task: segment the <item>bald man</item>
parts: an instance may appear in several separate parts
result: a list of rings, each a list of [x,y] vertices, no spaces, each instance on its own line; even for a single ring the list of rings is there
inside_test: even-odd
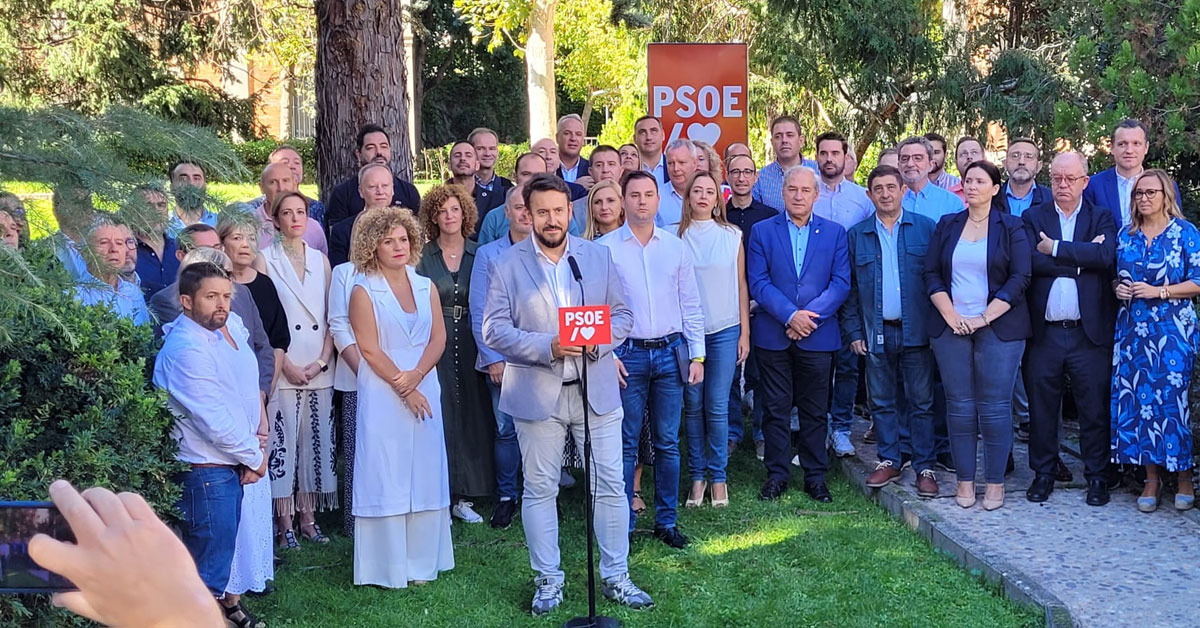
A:
[[[267,165],[260,176],[259,187],[263,194],[263,203],[257,205],[256,212],[261,224],[258,234],[258,246],[260,250],[270,246],[275,240],[277,231],[270,212],[274,200],[286,192],[298,191],[298,183],[294,177],[293,170],[284,162],[275,162]],[[301,238],[308,244],[328,256],[329,250],[325,234],[321,224],[310,216],[307,220],[307,227]]]
[[[561,165],[561,157],[557,143],[552,139],[546,138],[535,141],[531,146],[531,152],[542,156],[546,163],[548,173],[558,173]],[[570,193],[570,202],[587,196],[587,189],[580,185],[573,182],[566,182]]]
[[[758,354],[759,388],[765,405],[762,423],[767,478],[759,494],[762,500],[777,500],[788,488],[793,440],[804,475],[804,491],[817,502],[833,502],[824,477],[828,467],[826,439],[830,379],[834,353],[843,346],[836,314],[850,290],[850,269],[846,231],[839,223],[817,216],[812,210],[820,192],[815,171],[801,163],[784,170],[781,189],[784,211],[753,226],[746,263],[751,298],[757,302],[759,313],[751,320],[751,338]],[[798,410],[799,430],[793,435],[789,430],[792,407]]]
[[[1083,195],[1089,181],[1087,159],[1080,153],[1072,151],[1056,155],[1050,167],[1052,201],[1034,205],[1022,215],[1030,242],[1036,244],[1032,262],[1032,277],[1026,294],[1034,336],[1028,341],[1023,374],[1030,407],[1029,464],[1036,475],[1026,494],[1029,502],[1045,502],[1053,491],[1059,450],[1058,425],[1065,381],[1069,380],[1078,412],[1080,451],[1088,484],[1086,504],[1100,507],[1109,501],[1106,471],[1111,443],[1109,413],[1113,335],[1117,307],[1112,287],[1117,230],[1113,212],[1088,201]]]

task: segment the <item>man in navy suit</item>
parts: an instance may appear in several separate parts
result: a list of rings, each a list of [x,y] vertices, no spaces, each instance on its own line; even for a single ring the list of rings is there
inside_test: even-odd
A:
[[[829,459],[825,446],[830,377],[834,352],[843,346],[836,313],[849,294],[850,276],[846,231],[840,224],[814,215],[812,209],[819,192],[815,172],[802,164],[788,168],[783,177],[784,213],[753,226],[747,257],[747,270],[751,297],[759,304],[760,313],[752,321],[752,338],[759,357],[759,387],[765,406],[763,425],[767,479],[759,495],[764,500],[776,500],[787,490],[792,445],[788,427],[793,406],[799,411],[799,429],[795,436],[799,460],[804,471],[804,489],[812,499],[823,502],[833,501],[824,478]]]
[[[1054,201],[1035,206],[1023,215],[1029,241],[1037,244],[1032,259],[1032,279],[1026,293],[1033,333],[1024,360],[1024,379],[1030,405],[1029,462],[1036,475],[1026,494],[1030,502],[1045,502],[1053,490],[1059,447],[1058,424],[1065,380],[1069,378],[1078,413],[1081,456],[1084,462],[1088,489],[1086,500],[1089,505],[1102,506],[1110,500],[1105,473],[1110,445],[1110,396],[1112,351],[1116,304],[1111,286],[1118,230],[1111,212],[1088,201],[1083,194],[1088,182],[1086,157],[1075,151],[1058,154],[1050,168]]]
[[[557,123],[556,136],[559,158],[559,166],[554,173],[568,183],[578,185],[588,190],[593,186],[594,180],[590,173],[590,161],[579,154],[585,142],[585,131],[582,119],[578,114],[569,114],[560,118]]]
[[[1148,149],[1148,129],[1137,119],[1125,119],[1120,122],[1112,132],[1110,151],[1114,161],[1114,167],[1091,176],[1083,195],[1084,200],[1094,206],[1111,209],[1118,228],[1130,223],[1130,211],[1131,195],[1135,178],[1144,171],[1144,163]],[[1180,198],[1177,184],[1175,197]]]
[[[365,208],[365,201],[359,193],[359,181],[355,176],[336,186],[330,193],[326,204],[325,225],[327,236],[331,236],[333,228],[341,221],[357,216]],[[361,167],[370,164],[390,165],[391,161],[391,149],[388,134],[381,126],[374,124],[365,124],[359,131],[356,137],[357,148],[355,152]],[[393,195],[391,204],[406,207],[415,210],[419,208],[420,198],[418,191],[414,185],[393,175]]]
[[[1041,169],[1040,148],[1031,138],[1017,138],[1010,141],[1003,164],[1008,176],[1008,182],[1003,186],[1002,191],[994,196],[992,204],[993,208],[1020,218],[1029,208],[1052,200],[1051,190],[1037,185],[1035,180]]]

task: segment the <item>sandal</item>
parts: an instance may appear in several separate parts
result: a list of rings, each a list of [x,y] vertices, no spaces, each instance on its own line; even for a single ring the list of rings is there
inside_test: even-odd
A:
[[[306,541],[319,544],[326,544],[330,542],[330,539],[322,533],[318,525],[315,522],[310,524],[301,524],[301,530],[302,534]],[[311,527],[312,533],[311,535],[303,533],[306,527]]]
[[[283,542],[281,545],[281,549],[285,549],[290,551],[299,550],[300,546],[292,529],[286,529],[280,536]]]
[[[646,511],[646,505],[642,498],[641,491],[634,491],[631,506],[632,509],[635,514],[640,515]]]
[[[221,605],[225,616],[230,624],[239,628],[266,628],[266,623],[258,619],[249,613],[240,602],[232,607]]]

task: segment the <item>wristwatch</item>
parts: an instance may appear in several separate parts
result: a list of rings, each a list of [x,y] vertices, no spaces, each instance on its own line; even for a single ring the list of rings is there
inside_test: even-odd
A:
[[[321,372],[327,372],[328,368],[328,363],[321,359],[317,359],[316,363],[320,368]]]

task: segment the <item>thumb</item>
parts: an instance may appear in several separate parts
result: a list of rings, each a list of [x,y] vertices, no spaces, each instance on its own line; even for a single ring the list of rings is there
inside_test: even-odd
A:
[[[100,623],[108,623],[92,606],[83,593],[79,591],[73,591],[69,592],[62,592],[53,594],[52,603],[57,607],[64,608],[90,620]]]
[[[1044,232],[1045,231],[1039,231],[1039,237],[1044,240],[1048,238]]]

